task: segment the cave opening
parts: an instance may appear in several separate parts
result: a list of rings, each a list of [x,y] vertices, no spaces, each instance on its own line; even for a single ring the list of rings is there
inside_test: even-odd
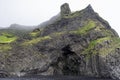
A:
[[[62,60],[63,66],[62,71],[63,75],[75,75],[76,76],[80,74],[79,70],[80,60],[79,56],[77,56],[75,52],[73,52],[70,46],[71,45],[68,45],[63,48],[62,49],[63,53],[62,54]]]
[[[63,54],[62,52],[63,57],[66,57],[74,54],[76,53],[72,51],[69,45],[65,46],[63,49],[62,47]]]

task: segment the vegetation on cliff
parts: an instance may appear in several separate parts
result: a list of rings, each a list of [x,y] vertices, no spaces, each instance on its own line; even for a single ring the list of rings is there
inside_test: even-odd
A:
[[[83,10],[72,13],[67,3],[66,3],[61,6],[61,11],[59,17],[55,17],[55,20],[45,26],[41,28],[37,28],[32,31],[31,30],[27,31],[25,30],[21,31],[21,30],[8,29],[0,30],[0,70],[9,72],[7,73],[9,74],[0,73],[0,74],[10,76],[16,76],[20,75],[18,73],[23,74],[20,76],[35,75],[73,75],[78,76],[101,77],[105,77],[120,78],[119,76],[120,70],[119,71],[120,62],[119,57],[120,59],[120,39],[114,30],[110,27],[108,23],[104,20],[96,13],[94,11],[90,5],[84,9]],[[18,25],[11,25],[16,27]],[[114,61],[116,64],[112,65]]]
[[[17,38],[17,37],[11,34],[6,33],[2,33],[0,36],[0,42],[1,44],[10,43],[16,40]]]

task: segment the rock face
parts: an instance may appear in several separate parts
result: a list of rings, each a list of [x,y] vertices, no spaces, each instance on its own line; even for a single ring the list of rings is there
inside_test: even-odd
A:
[[[61,14],[60,17],[62,18],[54,22],[53,23],[39,29],[33,30],[34,31],[30,33],[31,38],[20,41],[19,42],[20,39],[13,42],[9,43],[10,49],[1,50],[5,48],[4,47],[0,48],[0,70],[5,71],[7,71],[7,75],[5,72],[5,75],[10,76],[20,76],[41,75],[68,75],[93,77],[97,77],[108,78],[108,77],[116,79],[120,79],[120,39],[116,32],[112,29],[108,23],[108,22],[103,19],[96,13],[94,11],[90,5],[84,9],[83,10],[72,13],[71,12],[68,4],[65,4],[61,6]],[[9,44],[0,44],[4,46]]]
[[[62,5],[61,8],[61,16],[65,16],[70,14],[71,12],[70,7],[69,9],[69,4],[66,3]]]

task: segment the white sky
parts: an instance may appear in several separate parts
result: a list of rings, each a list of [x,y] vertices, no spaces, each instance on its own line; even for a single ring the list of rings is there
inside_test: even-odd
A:
[[[109,22],[112,27],[113,28],[120,34],[119,22],[120,16],[120,0],[0,0],[0,26],[3,27],[7,27],[11,24],[15,23],[23,25],[37,25],[45,21],[54,16],[58,13],[60,12],[60,7],[63,3],[68,2],[72,11],[80,10],[84,8],[89,4],[91,4],[94,10],[102,17]]]

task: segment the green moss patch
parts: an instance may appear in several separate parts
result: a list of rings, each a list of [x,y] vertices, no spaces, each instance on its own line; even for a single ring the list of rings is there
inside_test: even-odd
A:
[[[92,55],[97,55],[98,54],[103,57],[104,57],[110,53],[114,52],[112,53],[114,53],[117,48],[120,48],[120,38],[114,37],[103,37],[105,38],[100,38],[96,40],[90,42],[88,48],[83,51],[82,54],[86,54],[86,60],[89,60]],[[98,49],[94,48],[98,45],[100,45],[101,43],[101,47]],[[105,45],[104,41],[105,42],[106,41],[107,42],[108,40],[109,43]]]
[[[85,34],[90,30],[94,28],[95,28],[96,24],[95,21],[91,20],[89,20],[84,26],[75,31],[71,31],[71,33],[80,34]]]
[[[115,49],[120,48],[120,38],[112,38],[112,42],[110,43],[111,44],[106,47],[101,48],[99,51],[101,54],[101,56],[105,56],[112,52],[113,51],[114,53]]]
[[[103,37],[105,38],[101,38],[90,42],[88,48],[86,49],[85,50],[83,53],[86,54],[90,52],[92,50],[93,50],[92,53],[96,53],[96,51],[94,49],[97,44],[101,44],[102,42],[112,39],[109,37]]]
[[[31,40],[28,40],[21,44],[24,45],[32,45],[45,40],[52,39],[50,36],[45,36],[43,37],[35,38]]]
[[[57,32],[50,34],[50,36],[57,37],[58,37],[66,33],[66,31],[61,31],[63,32]]]
[[[89,60],[91,56],[96,55],[97,55],[98,52],[100,55],[103,55],[103,53],[99,50],[101,50],[103,49],[101,48],[100,47],[98,51],[98,49],[96,50],[95,48],[97,45],[104,44],[105,41],[110,41],[112,39],[109,37],[103,37],[105,38],[100,38],[96,40],[91,41],[88,46],[88,48],[87,48],[81,53],[86,55],[86,58],[85,56],[86,60]],[[104,54],[105,56],[107,53]],[[107,46],[108,46],[108,45],[107,44]]]
[[[7,51],[12,49],[12,47],[8,44],[0,44],[0,52],[2,52]]]
[[[44,30],[42,29],[38,29],[40,28],[36,29],[32,32],[31,31],[30,36],[34,37],[38,37],[36,36],[40,35],[40,33]]]
[[[41,33],[39,32],[32,32],[29,34],[33,37],[35,37],[39,34]]]
[[[18,38],[16,37],[11,34],[4,33],[0,35],[0,43],[5,44],[6,43],[10,43],[16,40]]]

